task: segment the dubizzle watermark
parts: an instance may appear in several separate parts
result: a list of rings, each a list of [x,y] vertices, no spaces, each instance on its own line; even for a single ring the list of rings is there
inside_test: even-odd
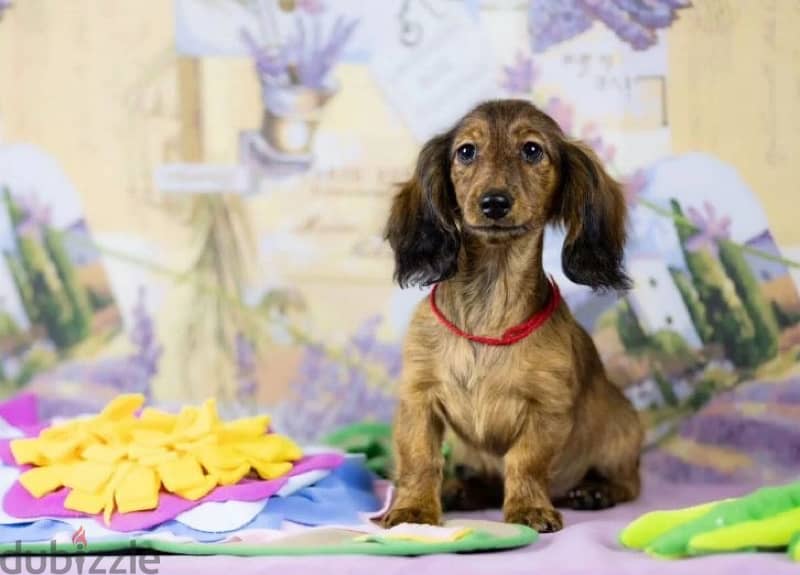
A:
[[[50,574],[61,575],[74,572],[80,575],[155,575],[159,573],[160,557],[154,554],[139,553],[135,541],[131,541],[124,551],[126,555],[97,555],[89,558],[85,555],[90,552],[85,532],[82,526],[72,536],[72,542],[76,549],[66,555],[63,546],[60,550],[55,540],[51,540],[47,554],[35,553],[24,549],[21,541],[16,541],[13,550],[0,552],[0,575],[29,575]]]

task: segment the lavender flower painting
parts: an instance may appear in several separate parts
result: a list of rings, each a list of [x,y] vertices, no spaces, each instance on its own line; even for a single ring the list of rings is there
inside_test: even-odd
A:
[[[701,211],[694,207],[688,207],[687,214],[689,219],[697,231],[694,235],[687,240],[687,248],[693,251],[705,249],[717,255],[719,242],[730,238],[730,231],[731,221],[729,217],[717,217],[716,209],[710,202],[705,202]]]
[[[40,398],[39,402],[40,416],[46,418],[72,416],[99,410],[107,400],[121,393],[140,393],[150,400],[152,389],[151,384],[154,377],[158,374],[163,348],[156,336],[153,318],[146,304],[147,294],[145,287],[140,287],[138,297],[132,314],[133,322],[127,337],[131,351],[121,356],[92,360],[78,360],[63,362],[53,369],[36,377],[31,383],[31,388]]]
[[[388,384],[394,383],[400,374],[402,359],[401,346],[396,343],[387,343],[379,340],[376,334],[383,318],[373,317],[365,322],[349,340],[343,351],[344,361],[338,361],[327,356],[321,348],[311,345],[306,350],[297,377],[292,385],[290,399],[279,406],[275,413],[276,428],[301,441],[310,442],[344,425],[365,420],[388,422],[392,418],[395,402],[395,398]]]
[[[646,2],[635,0],[561,0],[557,2],[550,0],[529,0],[528,9],[528,26],[531,38],[531,50],[535,53],[541,53],[552,47],[569,40],[587,31],[597,20],[614,32],[618,38],[636,50],[644,50],[656,44],[658,30],[668,28],[678,16],[679,10],[687,8],[691,5],[689,0],[654,0]]]
[[[133,327],[129,335],[130,342],[134,347],[134,352],[128,357],[128,363],[135,374],[131,379],[130,389],[125,390],[140,393],[150,398],[150,382],[158,372],[159,362],[163,353],[163,348],[156,339],[154,322],[146,306],[146,288],[142,285],[139,289],[138,300],[133,311]]]
[[[704,154],[690,154],[666,159],[620,177],[631,212],[633,232],[625,262],[636,286],[620,301],[610,300],[594,321],[592,332],[610,375],[641,412],[649,431],[649,448],[643,459],[644,469],[675,482],[781,481],[797,475],[800,447],[798,364],[800,357],[800,296],[754,195],[734,168]],[[613,158],[604,141],[587,138],[601,157]],[[578,129],[581,136],[592,135],[592,129]],[[723,211],[719,198],[725,198]]]
[[[781,381],[768,380],[748,383],[734,390],[718,395],[699,413],[688,419],[678,427],[677,440],[663,448],[644,455],[644,465],[647,470],[671,481],[680,482],[726,483],[735,482],[789,480],[795,477],[800,456],[800,427],[797,422],[800,411],[800,377],[794,376]],[[724,472],[710,465],[712,459],[688,461],[671,452],[671,444],[702,446],[713,446],[714,457],[725,462]],[[758,411],[742,412],[745,405],[759,406]]]
[[[9,10],[12,6],[12,0],[0,0],[0,20],[2,20],[4,13]]]
[[[513,64],[504,67],[503,80],[500,87],[511,94],[530,94],[538,75],[538,71],[532,59],[521,52],[518,52]]]
[[[294,155],[308,155],[322,110],[337,89],[331,73],[358,24],[358,20],[338,16],[328,30],[323,29],[323,14],[326,8],[322,2],[305,2],[294,5],[293,29],[284,39],[276,42],[274,38],[255,38],[249,31],[242,29],[241,37],[251,56],[261,86],[264,109],[261,132],[266,144],[279,154]],[[267,13],[272,9],[264,3],[260,14],[265,22],[273,22],[275,15]],[[272,35],[278,36],[278,27],[265,25]]]
[[[28,188],[23,192],[4,186],[0,197],[0,301],[4,301],[1,317],[4,325],[0,333],[0,388],[6,393],[13,393],[59,362],[81,356],[105,343],[120,331],[122,320],[100,254],[92,240],[91,233],[68,189],[57,187],[52,164],[41,162],[39,176],[54,187]],[[30,161],[42,157],[23,148],[18,155]],[[5,175],[15,176],[8,167]]]
[[[258,389],[257,362],[256,352],[253,343],[242,333],[236,335],[235,346],[238,388],[237,389],[237,399],[243,404],[251,403],[255,398]]]

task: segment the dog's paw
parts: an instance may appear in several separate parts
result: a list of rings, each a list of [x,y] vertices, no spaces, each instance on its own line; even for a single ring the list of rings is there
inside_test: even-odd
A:
[[[439,525],[441,524],[441,513],[434,508],[422,506],[417,507],[409,507],[393,508],[382,518],[381,523],[383,527],[388,528],[404,523]]]
[[[528,508],[514,508],[510,509],[505,512],[505,521],[508,523],[513,523],[525,525],[532,528],[541,533],[547,533],[561,530],[563,526],[563,520],[561,514],[555,508],[549,507],[530,507]]]
[[[580,485],[570,490],[564,497],[559,500],[559,505],[576,510],[600,510],[609,508],[615,505],[609,486],[605,484],[590,484],[586,485]]]

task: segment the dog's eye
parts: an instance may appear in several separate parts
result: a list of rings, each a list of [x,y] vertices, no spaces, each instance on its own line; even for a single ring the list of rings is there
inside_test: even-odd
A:
[[[475,158],[477,154],[477,147],[473,144],[468,143],[462,145],[457,149],[456,154],[459,161],[464,164],[468,164],[472,162]]]
[[[525,161],[532,163],[537,163],[542,159],[544,152],[540,145],[532,141],[528,141],[523,144],[522,149],[522,156]]]

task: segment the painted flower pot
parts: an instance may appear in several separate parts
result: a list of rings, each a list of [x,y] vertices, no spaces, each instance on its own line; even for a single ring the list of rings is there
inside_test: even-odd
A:
[[[288,86],[270,85],[264,84],[262,93],[264,108],[261,130],[262,135],[268,144],[280,153],[304,155],[310,153],[313,141],[325,104],[336,92],[335,86],[316,88],[293,85]]]

